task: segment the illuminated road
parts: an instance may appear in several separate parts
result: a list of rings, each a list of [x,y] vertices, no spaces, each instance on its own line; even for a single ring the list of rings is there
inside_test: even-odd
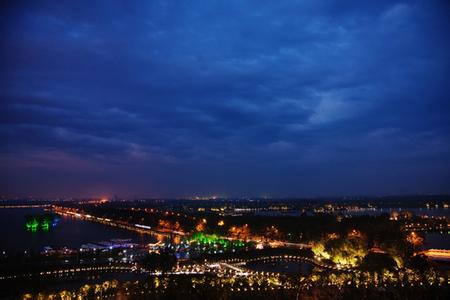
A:
[[[63,207],[52,206],[52,211],[59,214],[73,217],[85,220],[96,222],[106,225],[120,228],[138,232],[151,235],[161,235],[166,237],[177,236],[183,236],[187,235],[185,232],[172,230],[160,231],[162,230],[155,230],[155,229],[143,224],[132,224],[121,221],[118,221],[106,218],[99,217],[84,213],[78,210],[70,209]],[[268,244],[274,244],[278,247],[302,249],[311,248],[311,245],[302,243],[293,243],[282,241],[273,240]],[[251,242],[260,243],[261,242],[259,238],[254,238],[250,237],[247,241]],[[220,238],[230,240],[239,240],[231,237],[218,237]]]
[[[326,264],[315,259],[310,258],[301,256],[291,255],[274,255],[270,256],[264,256],[255,258],[247,259],[231,259],[220,262],[225,263],[232,265],[236,267],[240,266],[239,270],[241,271],[248,270],[242,266],[244,266],[248,263],[252,262],[263,261],[300,261],[309,263],[315,266],[320,268],[338,271],[351,271],[351,269],[343,267],[331,265]]]
[[[4,275],[0,276],[0,280],[17,279],[25,278],[46,277],[67,277],[74,276],[82,274],[88,274],[111,273],[130,273],[135,272],[139,270],[135,264],[111,264],[113,265],[90,266],[76,266],[68,268],[65,268],[50,270],[35,272],[30,272],[19,274]]]
[[[243,277],[254,275],[275,275],[281,273],[273,272],[260,272],[248,269],[246,266],[247,263],[261,261],[283,261],[287,262],[292,261],[299,261],[309,263],[316,267],[329,270],[348,272],[352,272],[352,270],[347,268],[336,266],[326,264],[314,259],[306,257],[293,255],[273,255],[271,256],[265,256],[248,259],[241,259],[237,258],[233,259],[223,260],[215,262],[206,262],[202,264],[187,264],[182,266],[178,266],[175,270],[175,274],[199,274],[212,273],[223,276],[232,274],[234,276],[245,276]]]
[[[229,264],[225,262],[221,262],[219,263],[222,267],[230,269],[234,271],[238,274],[242,276],[245,276],[249,274],[248,270],[241,268],[231,264]]]
[[[88,214],[83,213],[78,210],[74,211],[63,207],[59,207],[53,206],[52,211],[60,215],[74,217],[83,220],[91,221],[114,227],[151,235],[161,235],[166,237],[177,236],[184,236],[185,234],[184,232],[176,231],[162,231],[153,229],[149,226],[141,224],[132,224],[121,221],[118,221],[106,218],[99,217]]]
[[[0,209],[10,209],[27,208],[44,208],[51,207],[51,204],[34,204],[32,205],[10,205],[0,206]]]
[[[217,262],[206,262],[199,264],[194,264],[178,265],[173,270],[164,272],[158,271],[150,271],[140,267],[136,263],[103,265],[97,266],[76,266],[65,268],[17,274],[4,275],[0,276],[0,281],[7,280],[26,279],[30,279],[38,277],[49,278],[56,278],[73,277],[87,275],[96,275],[108,273],[126,273],[154,275],[190,275],[213,274],[217,276],[226,277],[266,276],[275,276],[281,274],[277,272],[267,272],[251,270],[245,267],[249,262],[264,261],[300,261],[309,263],[317,267],[337,271],[351,272],[350,269],[336,267],[325,264],[313,259],[305,257],[292,255],[275,255],[273,256],[266,256],[248,259],[234,259],[224,260]]]
[[[421,254],[423,254],[429,258],[429,259],[437,261],[450,261],[450,250],[444,249],[427,249],[429,250],[422,251]]]

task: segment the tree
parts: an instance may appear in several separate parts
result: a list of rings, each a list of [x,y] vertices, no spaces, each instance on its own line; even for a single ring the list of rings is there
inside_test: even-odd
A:
[[[424,272],[429,270],[431,267],[430,261],[429,261],[425,255],[421,254],[413,256],[409,259],[409,260],[407,264],[411,269],[419,270],[420,272]]]
[[[355,265],[359,264],[366,255],[368,251],[367,246],[367,240],[360,238],[339,238],[341,239],[330,240],[326,242],[325,247],[325,251],[330,254],[332,261],[337,264],[348,265]]]
[[[167,272],[171,270],[176,264],[176,258],[172,253],[164,252],[160,254],[155,253],[151,253],[146,255],[142,262],[144,266],[148,269],[153,271],[158,270],[163,272]]]
[[[417,247],[423,244],[424,239],[418,234],[413,231],[407,237],[407,241],[413,245],[415,247]]]
[[[229,230],[229,235],[234,238],[242,240],[247,240],[250,236],[250,229],[248,225],[246,224],[242,226],[232,226]]]
[[[360,266],[362,270],[372,271],[372,272],[376,271],[380,271],[384,269],[391,270],[398,266],[397,265],[395,261],[390,255],[383,253],[370,253],[366,255],[362,261]]]

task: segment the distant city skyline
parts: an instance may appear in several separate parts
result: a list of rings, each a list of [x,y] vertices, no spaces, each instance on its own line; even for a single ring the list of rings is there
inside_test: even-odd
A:
[[[137,1],[132,3],[77,1],[10,1],[1,5],[0,16],[1,43],[0,50],[0,195],[48,197],[126,197],[172,198],[212,195],[228,197],[304,197],[353,195],[450,194],[450,3],[446,1],[300,1],[267,2],[263,1]]]

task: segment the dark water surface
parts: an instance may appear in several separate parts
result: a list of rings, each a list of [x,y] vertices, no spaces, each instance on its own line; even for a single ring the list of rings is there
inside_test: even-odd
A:
[[[450,218],[450,209],[438,208],[380,208],[376,209],[362,209],[354,211],[346,211],[342,213],[344,214],[354,216],[360,216],[364,215],[377,216],[383,214],[390,214],[393,212],[410,212],[417,216],[426,216],[441,217],[445,217]]]
[[[122,229],[111,227],[97,223],[62,216],[58,225],[48,231],[38,230],[35,232],[27,231],[25,227],[25,215],[41,214],[45,211],[40,208],[17,208],[11,209],[0,209],[0,251],[12,252],[25,251],[25,250],[39,252],[46,246],[59,247],[66,246],[70,248],[78,248],[83,244],[91,242],[98,242],[113,239],[130,239],[135,242],[141,243],[154,242],[154,237]]]
[[[287,274],[295,274],[308,275],[311,271],[313,267],[311,264],[303,262],[295,261],[257,261],[255,262],[250,262],[245,265],[248,269],[255,271],[261,272],[273,272]]]
[[[432,249],[430,248],[439,249],[446,249],[450,250],[450,234],[449,234],[445,231],[442,233],[435,232],[431,233],[427,233],[423,236],[425,236],[425,242],[423,247],[426,249]]]

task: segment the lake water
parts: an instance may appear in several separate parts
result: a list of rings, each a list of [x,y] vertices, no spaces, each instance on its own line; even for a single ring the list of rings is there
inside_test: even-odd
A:
[[[0,209],[0,251],[13,252],[29,250],[40,252],[46,246],[60,247],[65,246],[72,248],[78,248],[83,244],[91,242],[98,242],[113,239],[130,239],[137,243],[145,243],[154,242],[155,238],[149,235],[145,235],[123,229],[115,228],[92,222],[62,216],[58,225],[48,231],[37,230],[36,232],[27,231],[25,227],[25,215],[40,214],[46,212],[40,208],[21,208],[19,209]]]
[[[410,212],[418,216],[422,216],[445,217],[450,218],[450,209],[440,208],[429,208],[431,209],[423,208],[379,208],[377,209],[362,209],[354,211],[343,211],[342,213],[346,215],[356,216],[360,216],[365,215],[375,216],[383,214],[390,214],[393,212]]]
[[[450,209],[440,208],[429,208],[431,209],[423,208],[383,208],[371,209],[367,208],[367,209],[361,208],[363,209],[344,211],[346,210],[338,211],[334,211],[334,214],[340,214],[357,217],[366,215],[373,216],[378,216],[382,214],[390,214],[393,212],[410,212],[418,216],[422,216],[424,215],[436,217],[445,217],[450,218]],[[301,216],[304,212],[297,210],[290,210],[286,211],[259,211],[254,213],[254,215],[261,216],[284,217],[296,217]],[[314,215],[314,212],[308,211],[305,215]]]
[[[303,262],[295,261],[257,261],[255,262],[250,262],[245,265],[245,267],[251,270],[261,272],[273,272],[287,274],[295,274],[308,275],[311,271],[313,267],[311,264]]]
[[[450,236],[447,232],[439,233],[433,232],[435,233],[427,233],[423,236],[425,236],[425,242],[423,246],[426,249],[446,249],[450,250]]]

